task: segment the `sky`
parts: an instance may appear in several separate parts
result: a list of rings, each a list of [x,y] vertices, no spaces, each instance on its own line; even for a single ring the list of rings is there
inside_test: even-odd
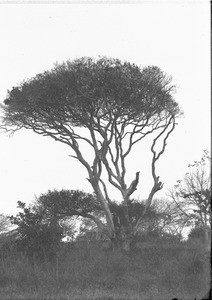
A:
[[[9,3],[0,2],[0,103],[6,98],[7,91],[24,80],[44,71],[52,68],[55,62],[61,63],[65,61],[85,56],[97,57],[104,56],[125,60],[143,67],[150,65],[156,65],[173,78],[173,82],[177,87],[177,91],[174,97],[184,112],[184,116],[178,120],[178,125],[168,140],[168,144],[165,152],[158,163],[156,171],[165,186],[155,197],[166,197],[167,191],[188,171],[188,164],[201,158],[203,149],[210,149],[210,119],[211,115],[210,96],[210,12],[209,1],[134,1],[134,3],[113,3],[109,1],[98,3],[91,1],[87,4],[83,3],[55,4],[50,2],[46,4],[25,4]],[[87,175],[83,167],[74,159],[70,157],[71,149],[48,138],[40,136],[28,130],[23,130],[10,137],[6,134],[0,133],[0,213],[11,214],[17,214],[17,201],[23,201],[29,204],[42,193],[55,189],[82,189],[87,192],[92,192],[91,187],[86,179]],[[151,157],[150,146],[141,143],[133,151],[128,163],[128,184],[134,179],[136,170],[141,172],[141,178],[134,196],[142,200],[147,197],[153,183],[150,175]],[[111,198],[118,197],[114,191]]]

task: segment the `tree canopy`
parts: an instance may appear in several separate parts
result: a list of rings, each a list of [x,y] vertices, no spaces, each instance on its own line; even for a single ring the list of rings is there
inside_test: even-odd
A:
[[[103,58],[96,61],[90,58],[81,58],[72,62],[68,61],[61,65],[56,65],[54,69],[38,75],[31,79],[24,82],[10,91],[5,101],[6,107],[4,108],[6,113],[4,121],[7,125],[11,125],[17,128],[23,126],[39,132],[46,133],[50,132],[57,128],[65,132],[65,126],[82,126],[87,127],[91,126],[96,130],[100,131],[104,125],[108,124],[112,125],[115,120],[117,124],[122,124],[126,125],[130,122],[152,121],[152,118],[161,117],[168,114],[174,116],[179,113],[179,108],[172,95],[175,88],[171,83],[171,77],[166,76],[159,68],[154,66],[146,67],[142,70],[137,66],[126,62],[122,63],[120,60]]]

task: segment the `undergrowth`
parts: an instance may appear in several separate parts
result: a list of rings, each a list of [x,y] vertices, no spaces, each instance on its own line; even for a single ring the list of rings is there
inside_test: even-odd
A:
[[[54,261],[45,260],[39,261],[32,258],[27,258],[24,254],[13,249],[9,251],[0,251],[0,300],[10,300],[20,299],[31,300],[89,300],[143,300],[147,299],[164,300],[170,300],[174,298],[189,300],[200,299],[208,292],[210,284],[210,254],[205,252],[204,248],[200,244],[192,245],[185,243],[160,245],[152,243],[147,244],[143,243],[140,247],[126,254],[119,250],[113,251],[109,249],[105,249],[99,244],[84,245],[64,244]]]

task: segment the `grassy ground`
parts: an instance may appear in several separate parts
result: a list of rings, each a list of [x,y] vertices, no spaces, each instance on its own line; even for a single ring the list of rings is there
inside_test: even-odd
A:
[[[170,300],[174,298],[189,300],[202,299],[209,289],[210,283],[210,255],[205,253],[204,249],[198,243],[189,245],[185,243],[176,245],[164,244],[144,243],[138,248],[127,255],[119,251],[114,251],[102,248],[100,245],[79,246],[67,245],[63,247],[54,263],[50,263],[46,261],[41,263],[29,261],[23,254],[12,251],[4,251],[0,252],[0,300],[14,300],[18,299],[27,300],[101,300],[154,300]]]

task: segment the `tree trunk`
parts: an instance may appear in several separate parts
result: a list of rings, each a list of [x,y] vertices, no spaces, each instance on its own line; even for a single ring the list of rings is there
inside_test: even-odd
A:
[[[122,251],[126,253],[129,253],[132,247],[133,242],[134,240],[134,236],[133,231],[130,230],[130,228],[127,228],[123,226],[119,227],[121,228],[116,228],[116,232],[115,236],[112,237],[111,240],[113,248],[113,249],[117,250],[117,249]]]
[[[114,236],[115,229],[113,221],[112,215],[107,202],[104,196],[103,195],[98,183],[98,181],[94,178],[91,177],[89,180],[89,181],[91,184],[98,199],[101,204],[106,216],[107,223],[109,231],[112,237],[113,234]]]

